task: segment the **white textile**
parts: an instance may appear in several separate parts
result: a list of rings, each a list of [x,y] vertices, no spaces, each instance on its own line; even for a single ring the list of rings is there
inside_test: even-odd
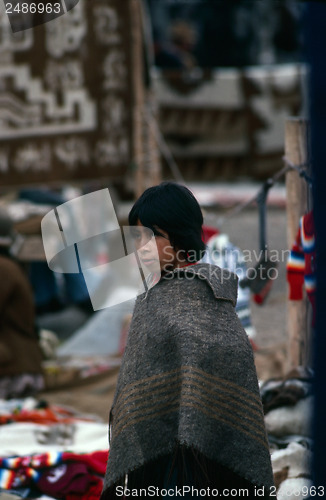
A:
[[[82,422],[79,421],[67,424],[62,424],[43,425],[32,423],[13,423],[0,426],[0,456],[20,456],[38,453],[71,451],[77,453],[89,453],[95,451],[108,450],[108,428],[106,423]]]

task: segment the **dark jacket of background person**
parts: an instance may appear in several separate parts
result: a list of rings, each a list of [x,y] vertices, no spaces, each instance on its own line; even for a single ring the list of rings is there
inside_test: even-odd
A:
[[[1,282],[0,287],[0,377],[17,375],[25,373],[37,374],[42,372],[41,365],[42,356],[35,328],[34,302],[32,291],[27,280],[22,271],[17,263],[13,262],[10,258],[0,255],[0,278]]]

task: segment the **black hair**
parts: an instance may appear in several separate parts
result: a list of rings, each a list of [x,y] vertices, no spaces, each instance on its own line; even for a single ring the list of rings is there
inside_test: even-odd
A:
[[[138,219],[142,225],[151,229],[155,235],[164,236],[158,231],[157,227],[167,232],[171,243],[175,250],[184,250],[187,262],[195,262],[201,259],[205,251],[205,245],[202,239],[202,234],[203,216],[199,205],[194,196],[188,188],[173,182],[165,181],[158,185],[147,189],[134,204],[129,214],[129,226],[137,225]]]

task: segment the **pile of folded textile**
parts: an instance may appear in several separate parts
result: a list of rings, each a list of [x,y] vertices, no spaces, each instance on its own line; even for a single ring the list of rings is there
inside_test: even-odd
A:
[[[261,394],[265,416],[265,422],[272,454],[271,457],[278,500],[306,498],[313,494],[313,487],[311,471],[313,444],[312,437],[311,420],[313,404],[312,385],[312,375],[307,371],[299,368],[292,371],[281,380],[270,379],[261,386]]]
[[[108,454],[107,447],[107,425],[88,415],[81,415],[74,411],[63,407],[55,406],[50,407],[44,402],[39,402],[31,398],[19,400],[0,401],[0,499],[29,498],[41,499],[50,498],[72,500],[94,500],[99,498],[101,492]]]

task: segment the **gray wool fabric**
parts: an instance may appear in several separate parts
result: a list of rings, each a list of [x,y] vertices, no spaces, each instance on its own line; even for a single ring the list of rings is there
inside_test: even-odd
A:
[[[235,312],[238,279],[236,275],[211,264],[198,264],[177,269],[166,275],[151,289],[137,298],[111,413],[110,450],[103,491],[116,484],[120,484],[126,474],[164,455],[172,452],[178,444],[187,446],[228,468],[255,485],[269,487],[274,483],[256,372],[250,342]]]

